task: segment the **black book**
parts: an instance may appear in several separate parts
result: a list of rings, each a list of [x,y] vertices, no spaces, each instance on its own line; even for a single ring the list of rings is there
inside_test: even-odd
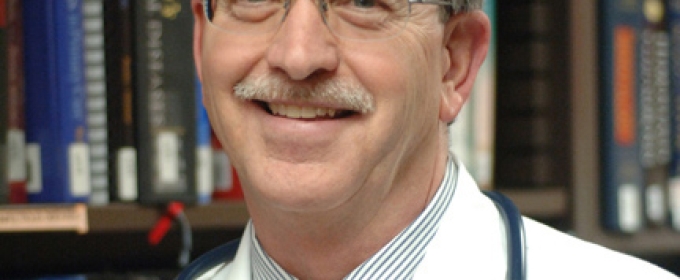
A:
[[[136,125],[135,136],[137,150],[139,201],[146,204],[164,203],[170,201],[196,202],[198,198],[196,183],[196,125],[197,121],[192,44],[193,18],[189,2],[147,0],[133,2],[133,13],[134,44],[133,51],[133,78],[135,114]]]
[[[132,13],[130,1],[124,0],[104,1],[104,18],[106,61],[107,107],[109,186],[109,196],[112,201],[136,201],[138,197],[137,158],[137,151],[135,141],[134,93],[132,85],[132,49],[133,45],[132,20]]]
[[[570,105],[568,29],[569,23],[567,9],[568,1],[562,0],[543,1],[539,0],[528,0],[524,1],[498,1],[498,45],[503,47],[497,48],[496,132],[494,168],[494,186],[498,188],[538,188],[567,187],[570,183],[571,166],[570,153],[570,131],[569,120]]]

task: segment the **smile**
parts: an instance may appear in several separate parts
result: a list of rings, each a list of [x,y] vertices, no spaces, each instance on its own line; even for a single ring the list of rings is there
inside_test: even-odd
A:
[[[322,119],[333,119],[349,117],[351,115],[355,114],[356,112],[350,110],[346,110],[324,107],[320,107],[305,105],[300,106],[274,103],[259,102],[264,109],[271,115],[293,119],[309,120]]]

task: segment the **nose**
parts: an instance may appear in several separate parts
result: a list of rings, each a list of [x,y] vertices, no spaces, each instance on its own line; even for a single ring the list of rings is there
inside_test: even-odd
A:
[[[339,61],[336,40],[325,24],[315,0],[295,0],[291,5],[290,9],[280,28],[274,36],[272,42],[267,51],[267,59],[270,66],[284,72],[293,80],[302,80],[320,72],[332,71],[336,69]]]

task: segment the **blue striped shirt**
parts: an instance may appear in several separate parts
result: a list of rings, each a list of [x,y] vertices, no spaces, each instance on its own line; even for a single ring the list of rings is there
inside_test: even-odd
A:
[[[442,217],[454,195],[457,177],[456,166],[452,155],[450,155],[444,177],[440,186],[432,200],[421,214],[408,226],[379,251],[356,268],[343,279],[353,280],[364,279],[411,279],[416,269],[425,255],[425,250],[436,233]],[[277,264],[263,249],[257,240],[254,229],[251,233],[252,247],[251,258],[253,279],[290,280],[296,279]]]

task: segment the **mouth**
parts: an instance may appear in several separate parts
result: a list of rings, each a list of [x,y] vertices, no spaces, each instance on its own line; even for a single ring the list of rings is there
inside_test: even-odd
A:
[[[359,114],[359,112],[353,110],[333,108],[313,105],[293,105],[256,100],[254,102],[269,114],[273,116],[278,117],[301,120],[331,120],[347,118]]]

